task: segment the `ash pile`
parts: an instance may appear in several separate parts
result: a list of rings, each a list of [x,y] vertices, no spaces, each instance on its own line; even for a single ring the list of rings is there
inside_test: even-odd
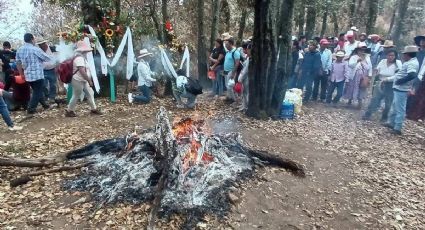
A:
[[[233,184],[253,176],[256,166],[263,166],[268,165],[286,168],[298,176],[304,176],[304,169],[295,162],[266,152],[253,150],[243,145],[239,135],[234,133],[223,135],[215,135],[211,134],[204,120],[182,119],[171,124],[165,109],[161,108],[157,116],[157,123],[155,129],[145,130],[139,133],[130,133],[124,138],[119,138],[95,142],[71,153],[69,158],[74,159],[85,157],[91,163],[78,177],[66,182],[64,186],[68,190],[90,191],[98,206],[120,202],[138,203],[143,202],[152,202],[150,221],[153,223],[157,214],[163,218],[175,213],[184,214],[191,214],[190,218],[201,218],[204,214],[225,215],[228,211],[230,202],[228,196],[228,190]]]

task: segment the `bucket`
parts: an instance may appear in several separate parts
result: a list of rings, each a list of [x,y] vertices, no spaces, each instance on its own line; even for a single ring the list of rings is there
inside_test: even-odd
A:
[[[294,119],[294,104],[292,103],[283,102],[281,107],[280,116],[281,119]]]

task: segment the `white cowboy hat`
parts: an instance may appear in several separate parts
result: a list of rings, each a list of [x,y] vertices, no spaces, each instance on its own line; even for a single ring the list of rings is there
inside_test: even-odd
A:
[[[88,52],[93,50],[86,42],[82,41],[78,41],[76,45],[76,50],[74,51],[81,52]]]
[[[395,47],[395,46],[392,40],[385,40],[384,44],[383,45],[384,48],[391,48]]]
[[[49,42],[48,41],[47,39],[41,38],[37,38],[35,43],[38,45],[45,43]]]
[[[339,51],[337,51],[335,55],[337,57],[345,57],[345,52],[341,50]]]
[[[221,34],[223,42],[225,40],[227,40],[233,37],[229,34],[231,33],[225,32],[227,33],[223,33],[222,36]]]
[[[406,46],[402,52],[403,54],[408,53],[417,53],[419,50],[417,46]]]
[[[350,30],[358,32],[356,31],[360,31],[359,30],[356,26],[352,26],[350,29]]]
[[[149,50],[145,49],[143,49],[139,51],[139,55],[138,58],[143,58],[143,57],[152,55],[153,54],[147,51]]]

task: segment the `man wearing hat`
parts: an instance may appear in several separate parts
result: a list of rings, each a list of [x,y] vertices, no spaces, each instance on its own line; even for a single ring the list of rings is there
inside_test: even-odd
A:
[[[308,51],[305,53],[303,61],[299,72],[300,80],[298,83],[298,88],[302,90],[305,86],[305,90],[303,102],[305,103],[309,101],[312,94],[313,82],[316,77],[320,74],[321,64],[321,57],[319,52],[317,49],[317,43],[312,40],[308,42],[309,46],[308,47]]]
[[[128,94],[128,97],[129,103],[133,103],[133,101],[137,103],[149,103],[151,100],[152,90],[151,92],[152,82],[156,82],[156,79],[152,78],[152,72],[149,65],[148,60],[148,59],[152,54],[146,49],[141,49],[138,58],[140,60],[137,67],[138,79],[138,90],[139,90],[141,94],[139,95],[134,95],[131,93]]]
[[[47,62],[43,62],[43,68],[45,83],[45,93],[46,99],[52,101],[50,102],[55,102],[57,90],[56,86],[57,84],[57,79],[56,72],[55,70],[58,63],[51,50],[47,43],[49,42],[45,39],[41,39],[36,42],[36,43],[45,53],[51,57],[51,60]]]
[[[329,43],[327,39],[321,39],[320,42],[320,47],[321,65],[321,69],[320,73],[314,80],[313,96],[312,97],[314,101],[318,99],[319,93],[319,87],[320,89],[320,99],[323,103],[324,102],[326,98],[326,92],[328,80],[328,77],[330,73],[332,64],[332,52],[328,49]]]
[[[348,31],[346,35],[347,42],[344,45],[344,49],[347,61],[350,56],[351,56],[353,52],[358,46],[359,42],[355,39],[355,35],[353,31]]]
[[[38,103],[40,103],[45,109],[50,108],[45,101],[44,92],[44,81],[43,62],[51,61],[51,57],[44,52],[39,47],[35,46],[35,39],[33,35],[29,33],[25,33],[24,38],[25,44],[18,49],[16,56],[17,67],[19,72],[21,76],[25,76],[25,80],[29,83],[32,90],[32,95],[28,107],[27,112],[30,114],[35,114]]]
[[[391,128],[393,134],[401,135],[401,130],[405,119],[406,113],[406,105],[409,91],[412,89],[412,85],[413,81],[417,76],[419,69],[419,65],[418,61],[416,57],[418,51],[418,47],[414,46],[406,46],[402,53],[404,62],[401,69],[392,77],[386,78],[385,81],[394,81],[393,86],[393,90],[394,96],[388,121],[384,126]]]

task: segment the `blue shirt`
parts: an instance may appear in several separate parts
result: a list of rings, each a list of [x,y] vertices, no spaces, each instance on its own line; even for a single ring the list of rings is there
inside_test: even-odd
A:
[[[229,72],[234,70],[235,66],[235,64],[236,60],[240,60],[240,56],[241,56],[239,51],[235,48],[234,47],[231,51],[227,51],[225,56],[224,65],[224,71]]]
[[[51,61],[51,59],[43,50],[36,46],[30,43],[26,43],[22,47],[18,49],[16,56],[17,63],[21,64],[24,71],[26,81],[31,82],[39,80],[44,78],[43,66],[43,62]]]
[[[312,51],[305,52],[304,59],[301,66],[301,70],[303,74],[318,74],[322,64],[321,61],[321,57],[320,52],[316,51],[310,52]]]
[[[321,56],[322,68],[326,73],[330,73],[330,72],[332,65],[332,52],[328,49],[327,48],[322,51],[320,51]]]

